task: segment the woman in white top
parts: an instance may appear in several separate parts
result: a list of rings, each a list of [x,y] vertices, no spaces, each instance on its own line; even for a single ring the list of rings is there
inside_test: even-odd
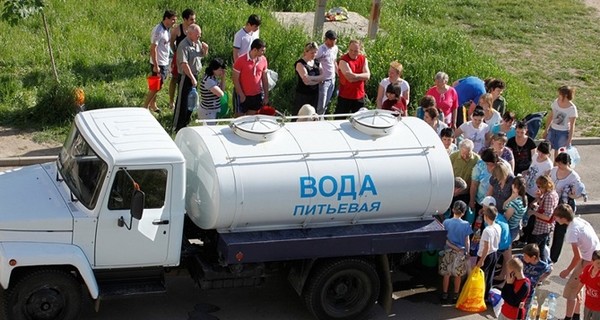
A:
[[[500,113],[493,108],[493,97],[491,93],[486,93],[481,96],[479,100],[479,106],[483,107],[484,115],[483,120],[490,128],[500,123],[502,117]]]
[[[403,72],[403,68],[402,64],[397,61],[390,62],[390,67],[388,71],[388,77],[383,79],[380,83],[378,88],[378,92],[376,100],[377,108],[381,109],[384,101],[387,100],[386,94],[385,94],[387,86],[392,83],[398,83],[401,88],[401,95],[405,98],[407,106],[409,102],[410,86],[406,80],[402,79]]]
[[[479,153],[483,149],[485,142],[485,137],[488,130],[488,125],[483,122],[483,118],[484,114],[482,110],[476,109],[473,113],[471,121],[466,122],[460,125],[460,127],[456,129],[454,136],[456,138],[462,135],[464,139],[469,139],[474,142],[474,147],[473,152]]]
[[[564,152],[558,154],[555,159],[556,166],[550,170],[550,177],[554,183],[559,197],[559,203],[565,203],[569,205],[574,212],[576,212],[576,206],[575,199],[581,197],[578,191],[582,185],[580,177],[570,166],[571,162],[571,156]],[[558,261],[562,248],[567,226],[556,223],[550,252],[550,259],[555,262]]]
[[[574,95],[574,88],[567,86],[563,86],[558,89],[558,98],[551,104],[551,110],[548,115],[546,122],[547,125],[542,137],[549,140],[554,151],[554,155],[556,155],[561,147],[567,147],[571,146],[575,125],[576,118],[578,117],[577,107],[572,102]]]

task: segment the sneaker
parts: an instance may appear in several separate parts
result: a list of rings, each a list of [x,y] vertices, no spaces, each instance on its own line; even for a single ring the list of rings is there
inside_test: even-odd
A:
[[[458,294],[457,294],[453,295],[453,296],[451,300],[451,304],[453,305],[456,305],[457,303],[458,298]]]
[[[443,293],[440,299],[441,306],[442,305],[448,305],[450,302],[449,297],[447,293]]]

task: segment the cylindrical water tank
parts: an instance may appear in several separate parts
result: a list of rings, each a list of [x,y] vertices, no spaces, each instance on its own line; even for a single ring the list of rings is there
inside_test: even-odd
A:
[[[240,231],[320,227],[341,225],[419,220],[444,211],[448,208],[453,192],[453,172],[447,153],[435,131],[419,118],[408,117],[389,123],[387,118],[381,123],[382,112],[369,112],[350,120],[302,122],[279,124],[270,116],[243,117],[235,126],[201,126],[185,128],[179,131],[176,141],[186,160],[186,210],[192,221],[201,228],[235,232]]]

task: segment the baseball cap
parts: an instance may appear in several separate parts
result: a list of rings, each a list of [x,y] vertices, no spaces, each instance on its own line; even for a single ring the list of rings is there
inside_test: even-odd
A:
[[[494,197],[490,196],[487,196],[482,200],[481,205],[484,206],[488,207],[491,206],[496,206],[496,201]]]
[[[331,30],[327,30],[325,34],[325,38],[333,40],[337,39],[337,35],[335,31]]]

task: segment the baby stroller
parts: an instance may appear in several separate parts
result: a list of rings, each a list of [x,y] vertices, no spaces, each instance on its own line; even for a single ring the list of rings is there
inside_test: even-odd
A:
[[[540,112],[532,113],[523,118],[523,121],[526,123],[527,127],[528,136],[532,138],[533,139],[535,139],[542,125],[542,123],[547,113],[546,111],[542,111],[544,112]]]

